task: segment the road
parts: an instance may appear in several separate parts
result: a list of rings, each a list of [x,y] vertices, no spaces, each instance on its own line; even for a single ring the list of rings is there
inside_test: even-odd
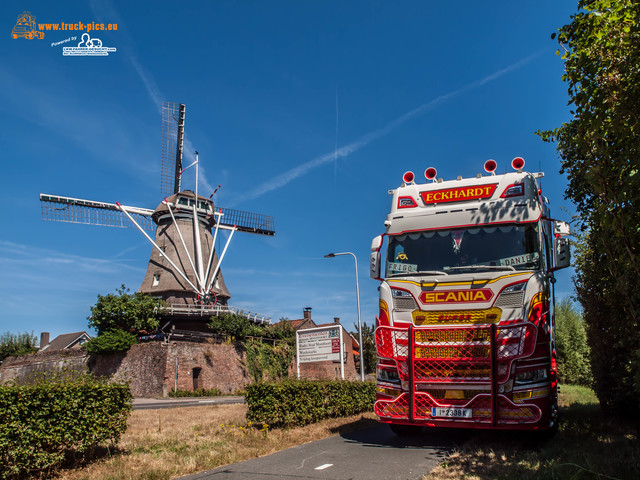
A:
[[[133,401],[133,410],[158,409],[183,407],[204,406],[214,404],[225,404],[244,403],[245,399],[241,396],[218,396],[220,397],[197,398],[169,398],[161,399],[135,398]]]
[[[436,431],[416,437],[406,438],[395,436],[386,425],[380,424],[377,426],[328,438],[292,448],[263,457],[229,465],[190,476],[182,477],[182,480],[241,480],[308,479],[361,480],[381,479],[388,480],[403,480],[420,479],[439,464],[457,444],[463,441],[465,434],[459,431]]]

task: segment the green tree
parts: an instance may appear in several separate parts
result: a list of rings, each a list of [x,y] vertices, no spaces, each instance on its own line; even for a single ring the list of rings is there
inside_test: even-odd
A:
[[[5,332],[0,337],[0,362],[10,356],[26,355],[37,351],[36,342],[36,338],[34,334],[25,332],[26,333],[13,334],[9,332]]]
[[[124,284],[115,291],[119,294],[98,295],[98,300],[95,306],[91,307],[91,314],[88,318],[88,325],[98,330],[98,336],[107,331],[122,330],[133,333],[150,332],[156,329],[159,324],[159,316],[164,306],[164,302],[147,294],[137,292],[131,295]]]
[[[557,305],[555,310],[556,324],[556,346],[558,366],[558,379],[561,383],[581,385],[591,387],[593,382],[590,361],[590,351],[587,341],[586,329],[581,315],[569,298],[564,298]]]
[[[374,337],[375,327],[369,326],[366,322],[362,324],[362,344],[361,353],[362,357],[361,361],[364,363],[365,373],[376,373],[377,357],[377,353],[375,343],[375,335]],[[351,332],[355,339],[359,339],[358,332]]]
[[[562,161],[562,173],[566,173],[569,181],[565,196],[575,203],[578,214],[577,223],[581,232],[577,249],[575,278],[577,297],[582,306],[591,353],[596,392],[604,408],[621,412],[628,416],[640,416],[640,332],[638,321],[640,310],[640,173],[640,3],[635,0],[581,0],[578,4],[579,11],[551,38],[557,38],[565,65],[563,80],[567,83],[573,119],[554,130],[538,132],[544,140],[555,142]]]

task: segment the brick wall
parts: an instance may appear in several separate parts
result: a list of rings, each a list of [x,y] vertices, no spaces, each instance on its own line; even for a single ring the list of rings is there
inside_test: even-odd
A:
[[[54,372],[69,368],[84,372],[88,370],[97,375],[128,382],[135,397],[163,397],[173,390],[176,383],[176,356],[178,360],[177,377],[177,388],[183,390],[193,390],[197,387],[207,389],[217,388],[227,395],[246,388],[251,381],[246,371],[244,351],[234,345],[178,341],[165,344],[159,341],[134,345],[127,351],[88,357],[83,350],[73,350],[38,353],[19,357],[9,357],[0,366],[0,384],[10,380],[20,380],[36,372]],[[329,362],[301,364],[301,377],[308,379],[340,379],[340,363]],[[345,379],[358,379],[354,363],[352,347],[348,335],[345,339],[346,354]],[[290,369],[290,378],[297,378],[295,358]]]
[[[243,350],[233,345],[207,343],[181,342],[171,342],[167,347],[167,353],[165,359],[165,373],[164,382],[166,391],[173,390],[176,383],[176,357],[178,361],[177,368],[177,389],[182,390],[193,390],[197,388],[211,389],[216,388],[227,394],[231,394],[239,390],[243,390],[250,382],[244,365],[245,359]]]
[[[158,397],[166,394],[163,388],[165,375],[165,360],[167,353],[167,347],[160,342],[154,342],[134,345],[127,351],[92,356],[89,362],[89,370],[96,375],[109,377],[115,381],[128,382],[135,397]]]
[[[73,370],[83,372],[87,372],[87,356],[83,350],[72,349],[74,350],[47,352],[39,352],[32,354],[6,358],[0,366],[0,384],[13,380],[19,383],[23,382],[33,375],[46,375],[56,373],[62,371]]]

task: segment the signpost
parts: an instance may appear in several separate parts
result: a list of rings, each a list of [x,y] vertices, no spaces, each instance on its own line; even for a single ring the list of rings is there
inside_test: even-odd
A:
[[[305,363],[331,361],[340,361],[341,377],[344,381],[344,348],[342,327],[339,324],[334,326],[326,326],[296,331],[296,351],[297,375],[300,379],[300,364]]]

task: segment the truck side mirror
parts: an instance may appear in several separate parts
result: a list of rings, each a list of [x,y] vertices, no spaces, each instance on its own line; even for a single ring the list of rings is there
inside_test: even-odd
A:
[[[554,270],[566,268],[570,266],[570,243],[568,237],[557,237],[554,239],[555,261]]]
[[[380,235],[373,239],[371,246],[370,261],[370,277],[375,280],[380,280],[380,250],[382,246],[382,241],[383,237]]]
[[[563,221],[555,220],[553,222],[554,238],[554,265],[552,270],[556,270],[569,267],[570,265],[570,244],[569,240],[566,236],[570,234],[570,227],[568,223]]]

